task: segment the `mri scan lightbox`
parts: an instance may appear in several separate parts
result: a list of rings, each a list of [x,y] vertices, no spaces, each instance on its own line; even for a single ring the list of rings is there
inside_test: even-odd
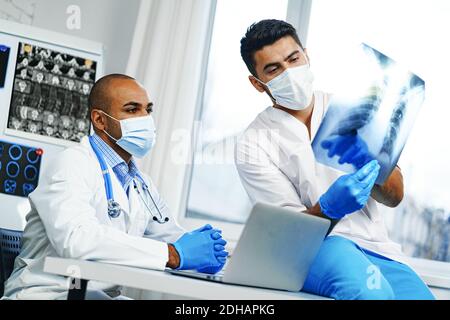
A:
[[[30,27],[7,22],[0,22],[0,48],[8,48],[7,67],[4,71],[5,79],[4,89],[0,91],[0,97],[1,111],[7,120],[4,134],[59,145],[69,145],[80,142],[82,138],[90,133],[91,127],[88,106],[88,96],[96,80],[102,75],[102,47],[81,39],[65,37],[60,34],[38,29],[31,34],[23,28]]]

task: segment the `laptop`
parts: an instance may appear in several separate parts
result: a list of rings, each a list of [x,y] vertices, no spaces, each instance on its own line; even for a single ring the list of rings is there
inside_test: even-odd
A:
[[[302,289],[311,265],[317,254],[326,236],[331,224],[329,220],[266,204],[256,204],[253,209],[232,255],[228,260],[223,271],[215,275],[205,274],[193,271],[166,270],[172,274],[213,281],[255,287],[297,292]]]

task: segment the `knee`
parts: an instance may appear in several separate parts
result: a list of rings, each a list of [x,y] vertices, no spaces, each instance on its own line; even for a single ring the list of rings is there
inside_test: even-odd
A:
[[[393,300],[395,299],[395,295],[390,285],[385,285],[380,288],[371,289],[365,286],[365,287],[358,290],[355,295],[354,300]]]
[[[383,279],[381,286],[372,287],[362,282],[343,285],[338,288],[335,286],[334,294],[332,294],[332,298],[339,300],[395,300],[395,295],[393,290],[389,283]]]

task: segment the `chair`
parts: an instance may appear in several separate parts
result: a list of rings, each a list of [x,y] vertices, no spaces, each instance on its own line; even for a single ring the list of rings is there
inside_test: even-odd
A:
[[[15,258],[19,255],[21,248],[21,241],[23,232],[19,231],[14,231],[0,228],[0,297],[2,297],[4,293],[4,283],[10,276],[13,270]]]

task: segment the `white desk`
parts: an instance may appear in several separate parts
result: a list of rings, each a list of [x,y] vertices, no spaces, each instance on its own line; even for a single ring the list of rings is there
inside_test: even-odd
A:
[[[121,266],[96,262],[82,261],[48,257],[45,261],[44,267],[44,271],[50,273],[68,277],[72,277],[75,269],[79,272],[80,279],[97,281],[127,287],[186,297],[194,299],[217,300],[329,300],[325,298],[304,293],[296,293],[273,290],[255,288],[233,285],[218,283],[173,275],[165,272]]]

